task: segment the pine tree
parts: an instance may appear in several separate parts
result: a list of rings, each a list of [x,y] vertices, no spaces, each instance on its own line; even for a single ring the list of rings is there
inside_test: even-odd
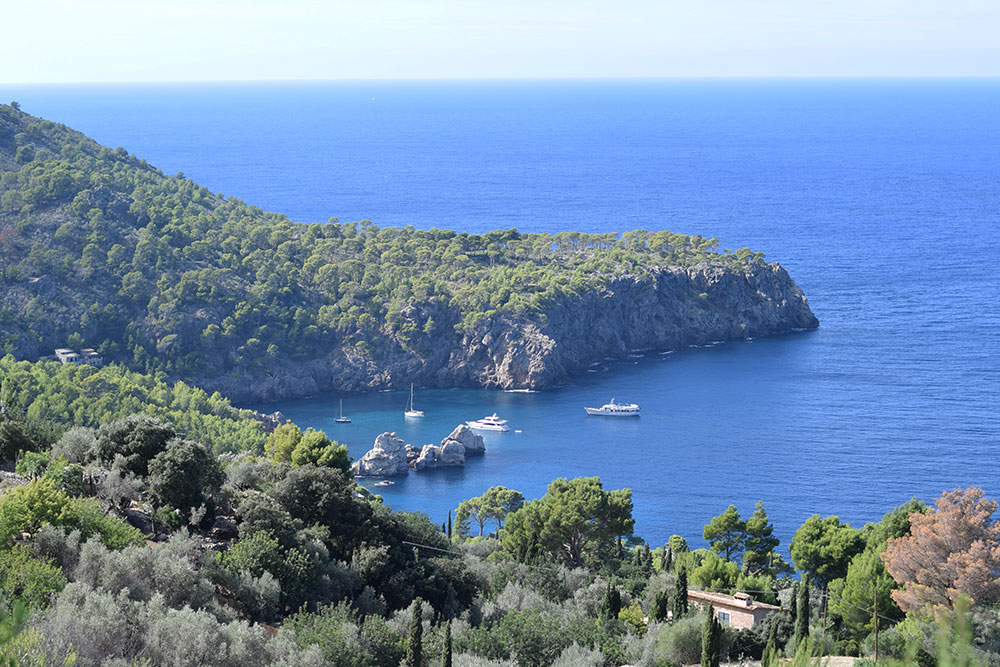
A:
[[[452,655],[453,647],[451,625],[450,621],[446,622],[445,635],[444,658],[443,656],[442,667],[453,667]]]
[[[670,607],[668,594],[666,590],[662,590],[657,592],[654,598],[651,613],[652,620],[662,622],[666,620]]]
[[[687,580],[686,568],[682,565],[675,580],[675,591],[673,601],[673,616],[674,620],[678,619],[684,616],[688,613],[688,597],[687,593],[688,589]]]
[[[808,579],[804,576],[801,584],[799,588],[799,594],[797,606],[794,637],[796,645],[809,635],[810,605]]]
[[[701,667],[719,667],[720,660],[722,628],[718,620],[715,618],[713,605],[709,602],[706,619],[703,629],[702,644]]]
[[[411,606],[411,621],[409,639],[407,645],[406,663],[407,667],[422,667],[423,663],[422,646],[422,617],[421,600],[418,596],[413,602]]]

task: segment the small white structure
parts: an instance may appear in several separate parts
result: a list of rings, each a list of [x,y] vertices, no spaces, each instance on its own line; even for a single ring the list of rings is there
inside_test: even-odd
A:
[[[58,361],[63,364],[86,365],[98,367],[102,366],[103,362],[101,358],[94,349],[87,348],[77,351],[67,348],[59,348],[54,351],[55,356]]]

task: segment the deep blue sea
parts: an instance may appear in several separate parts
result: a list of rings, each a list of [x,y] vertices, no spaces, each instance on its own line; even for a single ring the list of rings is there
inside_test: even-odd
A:
[[[981,484],[996,498],[1000,490],[1000,80],[437,82],[0,87],[0,99],[16,99],[31,113],[70,125],[113,147],[121,145],[169,173],[181,172],[211,189],[302,221],[370,219],[381,226],[439,227],[471,232],[514,227],[524,231],[663,229],[719,237],[724,248],[751,247],[782,263],[803,289],[821,322],[820,330],[627,359],[583,373],[564,389],[534,395],[475,390],[417,390],[417,406],[428,413],[421,423],[403,421],[404,392],[342,396],[351,425],[332,424],[339,395],[271,405],[304,426],[322,427],[360,456],[381,431],[393,430],[415,445],[438,441],[460,422],[496,411],[523,432],[487,436],[488,454],[463,469],[414,474],[392,487],[376,488],[394,508],[424,510],[437,522],[462,500],[501,483],[536,498],[556,476],[600,475],[606,486],[632,488],[637,532],[656,546],[675,532],[700,545],[702,525],[732,502],[747,516],[761,499],[786,546],[796,528],[812,513],[835,514],[859,527],[913,496],[929,500],[957,485]],[[641,403],[643,416],[632,421],[586,417],[583,405],[599,405],[611,398]]]

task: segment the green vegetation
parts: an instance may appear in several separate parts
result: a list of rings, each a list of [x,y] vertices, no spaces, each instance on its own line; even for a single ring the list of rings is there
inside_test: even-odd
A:
[[[612,278],[626,273],[653,282],[655,266],[689,266],[704,262],[734,267],[763,262],[763,255],[744,248],[733,253],[718,252],[718,240],[667,232],[520,234],[514,229],[475,235],[433,229],[379,228],[369,223],[296,224],[284,217],[208,191],[180,175],[167,176],[120,148],[112,151],[61,125],[36,118],[10,106],[0,106],[0,287],[8,296],[0,309],[0,352],[30,359],[67,344],[93,346],[103,358],[143,372],[183,379],[269,374],[288,362],[319,359],[338,351],[347,358],[379,360],[391,351],[428,362],[438,340],[461,334],[493,316],[540,320],[555,302],[603,287]]]
[[[32,399],[0,414],[0,451],[22,476],[0,484],[0,660],[22,664],[168,664],[255,665],[343,665],[378,667],[402,664],[635,665],[655,667],[746,658],[769,664],[808,664],[817,654],[873,655],[877,604],[880,664],[987,665],[1000,661],[997,504],[976,488],[945,493],[931,509],[913,499],[858,530],[833,518],[810,517],[796,533],[790,553],[803,576],[798,586],[789,575],[762,503],[745,522],[734,505],[707,523],[704,533],[713,549],[691,548],[680,535],[656,550],[633,534],[631,493],[626,489],[605,489],[598,478],[557,479],[541,498],[527,501],[516,490],[495,486],[459,505],[454,533],[419,513],[394,512],[358,492],[338,446],[320,433],[283,425],[251,452],[216,454],[160,417],[133,414],[90,426],[74,426],[69,412],[31,413]],[[3,360],[5,395],[21,401],[45,385],[57,391],[49,403],[63,402],[94,374],[111,373],[168,397],[172,389],[117,370],[74,369]],[[783,608],[753,628],[736,631],[688,600],[689,588],[725,593],[742,591]],[[212,444],[220,450],[237,449],[222,438]]]
[[[176,430],[211,447],[215,453],[247,451],[262,453],[267,437],[263,424],[247,411],[233,408],[229,401],[217,393],[210,394],[181,382],[168,384],[161,379],[129,371],[115,364],[101,368],[60,364],[56,362],[18,362],[9,355],[0,359],[0,405],[14,415],[24,415],[28,424],[55,423],[60,434],[67,424],[93,427],[140,413],[171,423]],[[31,449],[20,430],[6,438],[21,438],[2,451],[5,458],[13,458],[17,452]],[[5,442],[4,427],[12,431],[17,427],[14,422],[0,423],[0,446]]]

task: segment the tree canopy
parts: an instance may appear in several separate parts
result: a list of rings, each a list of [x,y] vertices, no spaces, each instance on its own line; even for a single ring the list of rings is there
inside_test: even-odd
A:
[[[807,573],[811,580],[824,587],[831,581],[845,576],[851,559],[864,548],[864,543],[858,531],[847,524],[842,524],[837,516],[822,518],[817,514],[809,518],[795,533],[790,549],[791,557],[795,567]]]
[[[903,610],[930,611],[939,608],[952,609],[959,597],[966,596],[979,605],[1000,600],[1000,522],[994,518],[998,502],[987,498],[980,487],[971,487],[943,493],[925,515],[918,512],[910,514],[910,535],[890,539],[882,557],[890,574],[904,588],[893,591],[892,596]]]
[[[598,477],[568,479],[561,478],[553,481],[542,498],[529,502],[509,516],[501,534],[504,546],[523,560],[544,557],[574,567],[599,563],[611,554],[617,537],[631,534],[633,528],[631,490],[625,489],[605,491]]]

